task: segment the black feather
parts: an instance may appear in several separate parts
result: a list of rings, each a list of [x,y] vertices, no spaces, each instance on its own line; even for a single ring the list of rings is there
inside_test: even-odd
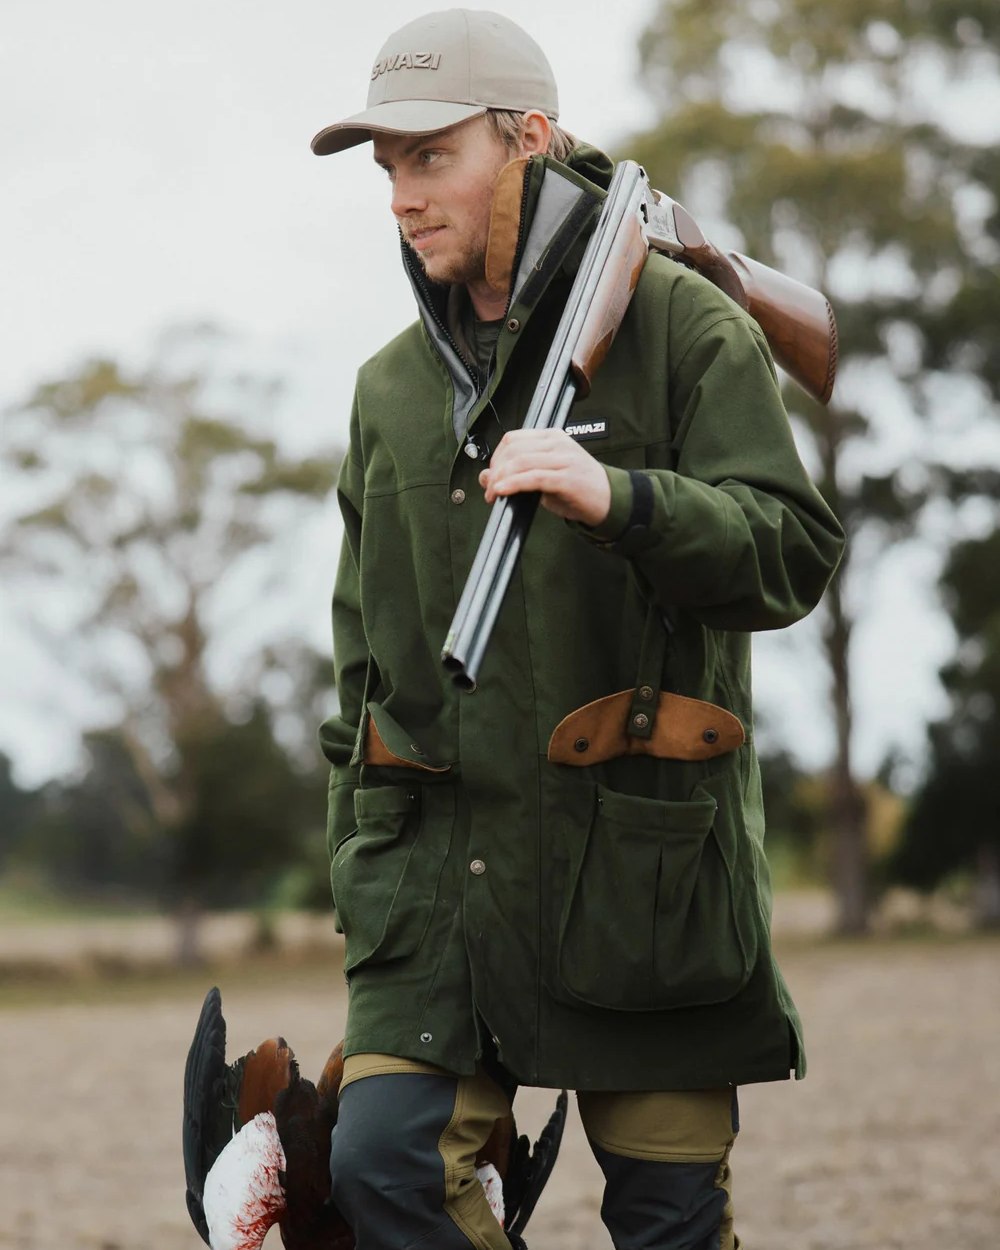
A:
[[[209,1171],[233,1133],[233,1111],[224,1107],[224,1092],[235,1076],[225,1063],[226,1026],[221,1007],[221,993],[214,986],[205,998],[185,1065],[182,1136],[187,1206],[193,1223],[205,1243],[209,1244],[208,1229],[203,1207],[204,1184]]]
[[[520,1237],[534,1209],[554,1166],[564,1131],[568,1106],[567,1090],[562,1090],[558,1096],[554,1110],[534,1147],[530,1149],[528,1138],[522,1135],[514,1143],[504,1188],[504,1205],[508,1238],[515,1250],[524,1250],[524,1244]]]

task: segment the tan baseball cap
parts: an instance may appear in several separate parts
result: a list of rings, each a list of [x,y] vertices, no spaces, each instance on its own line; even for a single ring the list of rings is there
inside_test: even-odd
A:
[[[516,24],[498,13],[480,10],[455,9],[428,14],[404,26],[386,41],[373,66],[366,110],[323,128],[312,140],[312,149],[318,156],[337,152],[370,140],[374,132],[400,134],[434,133],[481,114],[490,108],[524,112],[538,109],[554,121],[558,119],[558,94],[551,68],[539,45]]]

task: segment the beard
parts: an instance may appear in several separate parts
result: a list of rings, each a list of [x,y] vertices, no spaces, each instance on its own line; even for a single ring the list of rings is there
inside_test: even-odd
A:
[[[424,274],[430,281],[444,285],[467,285],[485,278],[486,242],[477,240],[468,244],[464,250],[457,255],[435,256],[412,250]]]

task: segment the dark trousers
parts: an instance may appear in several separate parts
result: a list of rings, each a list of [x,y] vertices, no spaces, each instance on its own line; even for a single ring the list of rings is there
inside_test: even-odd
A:
[[[474,1077],[456,1077],[425,1065],[386,1056],[349,1057],[331,1149],[332,1196],[353,1228],[359,1250],[509,1250],[507,1238],[490,1209],[475,1173],[475,1157],[509,1104],[502,1088],[482,1071]],[[617,1250],[735,1250],[740,1244],[733,1231],[729,1153],[738,1129],[735,1089],[631,1094],[579,1093],[578,1104],[590,1145],[606,1179],[601,1215]]]

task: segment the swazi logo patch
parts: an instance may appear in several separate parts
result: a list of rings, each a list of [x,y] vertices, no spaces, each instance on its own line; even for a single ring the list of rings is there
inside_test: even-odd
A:
[[[590,420],[569,422],[564,427],[566,432],[577,441],[584,441],[605,438],[609,436],[609,421],[605,418],[594,418]]]
[[[441,61],[441,53],[404,52],[395,54],[376,62],[372,70],[371,79],[375,80],[383,74],[391,71],[403,69],[438,69]]]

